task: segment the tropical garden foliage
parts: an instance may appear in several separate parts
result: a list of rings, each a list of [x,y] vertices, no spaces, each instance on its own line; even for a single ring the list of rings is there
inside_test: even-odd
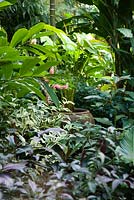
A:
[[[115,72],[117,76],[120,76],[128,74],[132,76],[132,80],[134,75],[133,66],[133,33],[134,23],[133,18],[134,2],[133,0],[129,0],[126,8],[126,3],[125,1],[117,0],[99,0],[95,1],[91,0],[92,1],[82,0],[77,0],[80,2],[84,4],[88,5],[91,11],[87,13],[87,12],[81,16],[77,16],[78,19],[85,18],[87,19],[83,25],[81,25],[81,21],[77,21],[78,27],[74,22],[74,31],[78,29],[80,22],[80,29],[78,30],[84,30],[87,32],[93,32],[105,38],[111,46],[113,50],[115,53]],[[133,89],[133,82],[131,79],[131,83],[128,84],[129,89]],[[67,22],[68,27],[69,26],[73,26],[73,25]],[[66,27],[66,22],[64,22],[64,26]],[[96,9],[92,9],[94,5]],[[73,16],[69,21],[73,20]]]
[[[128,8],[124,7],[124,1],[119,0],[115,1],[99,0],[95,1],[84,0],[74,1],[58,1],[62,6],[66,15],[60,17],[56,17],[56,27],[46,23],[44,13],[47,13],[45,5],[46,1],[35,1],[35,4],[28,1],[4,0],[0,2],[0,17],[1,21],[0,34],[0,199],[5,200],[12,199],[17,200],[21,199],[50,200],[108,200],[125,199],[133,200],[134,184],[134,123],[133,60],[133,1],[128,1]],[[89,110],[92,114],[94,118],[95,124],[88,121],[72,121],[68,114],[73,112],[74,107],[78,107]],[[13,15],[14,12],[17,18],[10,24],[6,19]],[[72,9],[69,15],[65,10],[64,5],[71,5]],[[77,7],[77,12],[75,12],[73,5]]]

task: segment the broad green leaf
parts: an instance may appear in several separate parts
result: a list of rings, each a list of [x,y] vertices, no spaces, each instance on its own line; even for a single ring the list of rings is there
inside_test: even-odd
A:
[[[0,46],[6,46],[7,44],[7,39],[2,37],[0,37]]]
[[[15,3],[16,3],[16,0],[10,0],[4,1],[6,0],[1,0],[0,3],[0,10],[2,10],[9,6],[10,6]]]
[[[125,101],[134,102],[134,100],[128,97],[124,97],[124,99]]]
[[[107,118],[95,118],[96,121],[102,124],[108,125],[112,125],[112,122]]]
[[[40,59],[36,57],[30,57],[26,59],[25,59],[21,67],[19,72],[20,74],[20,76],[28,76],[32,75],[34,66],[38,63],[39,63]]]
[[[128,109],[130,113],[134,113],[134,108],[130,108]]]
[[[132,38],[133,38],[133,34],[131,29],[123,28],[118,28],[117,30],[125,36],[123,37]]]
[[[51,99],[58,108],[60,104],[59,105],[59,100],[56,94],[52,88],[50,87],[49,86],[45,81],[44,84],[44,85],[47,91],[51,98]]]
[[[1,27],[0,30],[0,47],[5,46],[9,45],[8,44],[8,40],[6,31]]]
[[[32,38],[32,36],[33,36],[41,31],[44,27],[44,23],[42,22],[39,23],[35,25],[30,28],[27,35],[23,38],[22,43],[23,44],[28,40]]]
[[[134,37],[132,37],[131,39],[130,37],[131,47],[130,49],[132,49],[133,56],[134,54]]]
[[[26,37],[27,33],[28,35],[28,30],[26,28],[22,28],[18,30],[17,30],[14,34],[11,41],[10,46],[13,47],[17,46],[17,43],[18,45],[21,41],[22,43],[23,38]]]
[[[7,34],[5,30],[1,27],[0,28],[0,37],[4,37],[7,38]]]
[[[8,63],[2,66],[1,74],[2,72],[1,77],[2,75],[1,79],[3,80],[7,80],[11,79],[11,78],[13,71],[13,64],[12,63]]]
[[[133,100],[134,98],[134,92],[128,91],[126,91],[126,95],[127,93]]]
[[[57,35],[62,42],[63,42],[64,46],[64,48],[68,49],[69,50],[73,50],[74,51],[76,49],[77,45],[67,36],[65,32],[57,28],[50,25],[44,24],[44,29],[46,29],[50,31],[52,31],[57,34]]]
[[[101,65],[100,67],[98,66],[94,67],[89,67],[89,69],[87,69],[88,74],[91,74],[92,75],[96,72],[99,74],[98,72],[102,72],[100,71],[104,69],[103,68]],[[92,62],[94,63],[91,63],[93,66],[95,62]]]
[[[0,47],[0,55],[1,61],[3,60],[7,60],[10,61],[8,60],[13,61],[18,60],[18,58],[20,58],[19,52],[11,47],[7,46],[3,46],[5,47]]]
[[[132,162],[134,166],[134,126],[128,129],[128,130],[124,132],[124,137],[120,142],[120,146],[118,146],[116,150],[125,162],[130,163]]]
[[[123,118],[126,118],[126,115],[121,114],[119,115],[118,115],[115,117],[116,121],[117,121]]]
[[[8,6],[13,5],[9,2],[7,1],[3,1],[1,2],[0,3],[0,10],[1,10],[7,7]]]

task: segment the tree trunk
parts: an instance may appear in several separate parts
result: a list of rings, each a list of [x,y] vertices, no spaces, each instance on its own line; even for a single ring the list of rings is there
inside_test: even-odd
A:
[[[55,26],[55,0],[50,0],[50,25]]]

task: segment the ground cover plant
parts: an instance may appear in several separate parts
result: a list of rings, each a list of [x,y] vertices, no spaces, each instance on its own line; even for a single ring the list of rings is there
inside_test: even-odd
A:
[[[0,176],[1,186],[1,199],[10,199],[11,197],[14,199],[79,199],[83,198],[88,199],[118,199],[126,198],[133,199],[131,193],[133,190],[133,139],[134,128],[126,127],[122,128],[117,128],[108,124],[103,123],[103,126],[90,124],[91,123],[82,124],[78,122],[73,123],[70,121],[63,125],[64,119],[64,115],[59,113],[60,109],[58,110],[54,105],[49,106],[35,95],[30,95],[24,98],[14,98],[11,94],[5,98],[1,98],[0,110],[1,116],[1,172]]]
[[[120,80],[116,77],[111,78],[111,82],[110,79],[108,79],[101,80],[102,84],[99,89],[98,87],[97,90],[95,86],[92,87],[85,83],[80,83],[76,93],[75,96],[75,102],[77,107],[81,106],[83,108],[90,109],[97,122],[101,123],[104,125],[112,125],[119,128],[125,128],[130,126],[133,125],[133,109],[134,105],[133,101],[134,97],[134,92],[130,91],[126,89],[125,84],[123,88],[117,88],[115,81],[116,80],[117,82],[121,80],[123,80],[126,82],[129,77],[125,76],[120,78]]]
[[[82,198],[93,199],[115,199],[119,198],[132,199],[131,195],[130,195],[133,190],[133,143],[129,143],[133,141],[133,128],[126,126],[127,132],[127,138],[123,128],[117,129],[113,126],[109,127],[111,124],[103,122],[105,128],[99,125],[85,124],[68,122],[67,124],[63,126],[64,117],[55,106],[49,106],[35,95],[30,95],[26,97],[16,98],[9,93],[4,95],[4,99],[1,95],[1,106],[0,110],[1,116],[1,173],[0,177],[1,183],[1,199],[10,199],[11,196],[14,199],[78,199]],[[132,155],[131,159],[127,160],[128,156],[126,155]],[[126,146],[126,142],[120,142],[127,140],[129,145]]]
[[[61,123],[64,118],[63,114],[60,117],[58,112],[54,119],[55,110],[57,110],[54,106],[50,107],[36,97],[32,97],[32,99],[20,99],[10,103],[10,111],[9,108],[9,104],[3,103],[1,110],[3,113],[3,117],[2,122],[5,127],[1,127],[1,172],[0,176],[1,190],[1,195],[2,199],[10,199],[11,197],[14,199],[79,199],[83,198],[88,199],[118,199],[116,198],[133,199],[131,193],[134,187],[133,182],[133,134],[134,128],[132,127],[125,132],[120,129],[116,129],[113,127],[109,127],[105,128],[99,125],[94,125],[89,123],[83,124],[77,122],[73,123],[69,121],[65,126],[61,128]]]

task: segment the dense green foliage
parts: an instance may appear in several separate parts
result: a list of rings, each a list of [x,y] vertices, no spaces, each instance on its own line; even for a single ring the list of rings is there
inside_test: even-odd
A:
[[[116,85],[114,81],[115,81],[117,77],[114,77],[112,81],[106,82],[109,80],[105,80],[105,83],[101,88],[103,89],[107,88],[107,90],[104,90],[96,89],[96,87],[92,87],[82,83],[78,86],[75,96],[75,103],[77,107],[80,107],[88,109],[91,111],[97,122],[98,122],[106,126],[108,126],[112,125],[119,128],[127,128],[134,124],[134,96],[134,92],[128,91],[124,89],[117,89]],[[128,77],[123,77],[126,78]]]
[[[133,33],[134,23],[133,16],[134,6],[134,2],[133,0],[129,0],[126,8],[126,2],[121,0],[117,1],[101,0],[94,1],[94,0],[89,1],[85,0],[78,0],[77,2],[83,3],[86,7],[83,11],[86,11],[81,14],[71,17],[70,18],[59,23],[59,27],[68,30],[69,32],[76,31],[80,31],[91,32],[96,33],[96,34],[105,38],[111,46],[113,50],[115,53],[115,71],[116,75],[120,76],[128,74],[132,76],[132,81],[128,84],[128,88],[132,90],[133,90],[134,83],[133,78],[134,74],[133,65],[134,61],[133,56]],[[122,84],[120,83],[119,87],[122,87]]]
[[[1,43],[0,52],[1,58],[0,73],[1,91],[1,95],[11,92],[19,97],[22,97],[29,93],[29,91],[36,93],[42,100],[45,100],[45,98],[40,89],[41,89],[41,85],[39,77],[41,77],[46,76],[44,75],[49,73],[47,71],[49,67],[50,67],[54,64],[58,64],[54,61],[56,60],[51,60],[51,58],[45,62],[43,61],[45,57],[41,58],[41,53],[36,52],[36,56],[32,56],[29,51],[29,47],[32,42],[29,40],[31,40],[33,35],[38,34],[42,29],[49,28],[48,26],[43,23],[39,23],[28,30],[24,28],[20,29],[17,30],[14,34],[9,44],[7,34],[1,27]],[[50,94],[51,98],[55,103],[58,107],[59,102],[55,94],[51,88],[44,82],[43,86],[47,91]],[[27,42],[30,41],[29,43]]]
[[[42,0],[16,0],[16,3],[10,7],[9,7],[1,12],[0,13],[0,24],[4,27],[8,34],[9,39],[11,39],[13,35],[16,30],[23,27],[28,29],[39,22],[46,22],[48,23],[47,13],[45,11],[46,6]]]
[[[109,72],[110,74],[114,68],[113,60],[113,56],[111,52],[111,50],[105,40],[97,39],[93,36],[95,35],[81,33],[81,34],[77,33],[76,34],[72,34],[73,41],[75,42],[75,48],[73,49],[68,48],[64,48],[64,51],[61,51],[61,57],[62,61],[61,65],[57,67],[59,71],[58,72],[64,77],[63,81],[68,84],[69,88],[61,92],[61,96],[66,98],[69,102],[70,101],[74,102],[74,94],[78,85],[79,81],[82,79],[90,84],[97,84],[97,82]],[[72,110],[73,110],[73,107],[67,106]]]

